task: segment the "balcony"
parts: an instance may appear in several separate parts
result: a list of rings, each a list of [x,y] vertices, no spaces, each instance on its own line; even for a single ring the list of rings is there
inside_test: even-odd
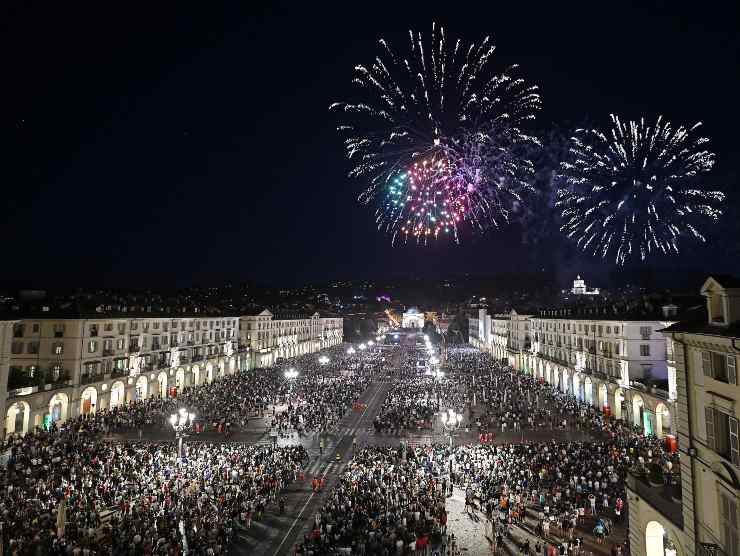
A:
[[[727,554],[722,547],[717,544],[711,543],[698,543],[697,548],[697,556],[727,556]]]
[[[628,473],[627,478],[627,487],[634,492],[651,506],[662,514],[679,528],[683,529],[683,519],[681,497],[680,477],[676,480],[674,484],[654,487],[650,485],[646,479],[636,476],[632,473]]]
[[[137,345],[129,345],[128,350],[131,353],[137,353],[141,351],[141,346]]]
[[[192,362],[196,362],[204,360],[203,359],[203,355],[201,354],[194,354],[192,357]]]
[[[102,355],[105,356],[111,356],[115,355],[115,350],[111,348],[104,348],[102,351]]]
[[[111,379],[112,378],[118,378],[128,376],[129,372],[127,369],[114,369],[110,374]]]

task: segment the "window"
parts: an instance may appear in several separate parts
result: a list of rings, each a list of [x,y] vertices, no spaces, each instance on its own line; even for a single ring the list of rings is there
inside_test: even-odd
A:
[[[97,350],[97,341],[93,340],[90,340],[88,344],[88,352],[91,353],[95,353]]]
[[[116,345],[117,349],[120,350],[124,349],[125,343],[125,339],[121,338],[119,338],[118,340],[117,338]]]
[[[169,330],[169,323],[165,322],[163,324],[163,331],[166,332]]]
[[[109,353],[113,351],[113,340],[111,339],[105,339],[103,342],[103,347],[104,353]]]
[[[98,326],[97,324],[93,324],[89,326],[89,336],[92,337],[97,337],[98,335]]]
[[[11,353],[14,354],[21,354],[23,353],[23,349],[24,343],[19,341],[16,341],[11,343]]]
[[[39,352],[39,344],[38,340],[33,342],[29,342],[27,346],[27,353],[32,354],[38,354]]]
[[[59,338],[63,337],[64,335],[65,329],[65,325],[63,324],[55,324],[53,325],[54,337]]]
[[[149,328],[149,322],[144,322],[143,325],[143,332],[148,332]]]
[[[56,382],[60,379],[62,372],[62,366],[58,364],[55,365],[54,365],[50,368],[51,376],[52,380]]]
[[[13,326],[13,337],[18,338],[23,337],[24,333],[24,324],[20,323],[15,323]]]
[[[113,369],[113,360],[111,359],[107,359],[103,361],[103,369],[104,373],[111,373]]]
[[[651,327],[647,326],[644,326],[640,327],[640,334],[642,339],[649,339],[651,335]]]
[[[733,495],[720,489],[720,500],[721,508],[720,515],[723,541],[725,549],[725,553],[729,556],[740,556],[740,536],[738,530],[738,520],[737,501]]]
[[[702,368],[704,375],[725,383],[737,385],[736,363],[736,359],[734,355],[720,353],[707,351],[701,351],[702,363]]]
[[[112,332],[113,330],[113,323],[105,323],[104,326],[104,331],[107,332]]]
[[[160,327],[160,322],[157,321],[153,323],[153,328],[154,330],[158,330]]]
[[[641,344],[640,347],[640,356],[647,357],[645,356],[650,356],[650,345],[648,344]]]
[[[122,323],[118,323],[118,333],[122,335],[123,334],[125,334],[126,327],[125,323],[121,322]]]
[[[83,375],[88,376],[93,376],[99,374],[100,366],[99,362],[91,362],[84,365]]]
[[[620,343],[618,342],[616,343],[615,344],[615,355],[619,355],[620,353]]]
[[[138,322],[134,321],[132,321],[130,325],[130,330],[133,331],[138,330]]]
[[[611,334],[611,326],[607,326],[606,328],[606,332],[607,334]]]
[[[738,420],[734,417],[727,414],[713,407],[705,407],[707,445],[720,455],[731,461],[735,466],[740,466],[740,447],[738,443]]]
[[[40,330],[40,326],[39,323],[34,323],[32,326],[32,330],[34,334],[38,334]]]
[[[32,378],[36,376],[37,375],[38,367],[34,365],[33,365],[26,367],[26,372],[27,376]]]
[[[64,344],[60,342],[58,342],[53,344],[52,349],[53,354],[58,355],[62,355],[64,352]]]

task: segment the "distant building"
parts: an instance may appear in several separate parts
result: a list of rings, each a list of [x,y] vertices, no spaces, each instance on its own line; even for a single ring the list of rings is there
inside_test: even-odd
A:
[[[424,329],[425,319],[424,314],[419,312],[418,308],[414,307],[410,307],[407,311],[403,313],[402,320],[402,327],[407,328]]]
[[[152,397],[177,397],[185,388],[204,384],[231,374],[273,364],[276,359],[295,357],[340,344],[343,337],[343,318],[322,318],[318,314],[277,316],[265,310],[253,315],[222,315],[131,313],[54,313],[43,311],[37,315],[26,314],[14,320],[0,320],[0,416],[4,417],[5,433],[23,434],[53,422],[63,423],[69,419]]]
[[[600,288],[595,288],[590,290],[588,289],[584,279],[583,280],[578,274],[577,277],[573,282],[573,286],[569,293],[576,295],[600,295]]]

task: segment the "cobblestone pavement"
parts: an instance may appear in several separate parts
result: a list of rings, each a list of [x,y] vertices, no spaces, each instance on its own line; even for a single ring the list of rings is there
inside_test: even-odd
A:
[[[486,535],[486,518],[484,513],[475,508],[466,511],[464,490],[456,487],[453,496],[447,498],[448,524],[448,533],[454,533],[458,547],[464,555],[481,556],[494,554],[493,547]],[[542,556],[534,553],[534,549],[538,540],[543,547],[547,541],[555,543],[564,540],[551,529],[551,534],[546,538],[538,536],[535,532],[535,513],[530,509],[526,518],[521,524],[512,527],[511,538],[504,538],[504,545],[495,553],[505,555],[517,555],[520,544],[526,539],[530,540],[530,552],[535,556]],[[591,555],[609,555],[613,544],[624,541],[627,534],[626,528],[622,525],[615,525],[611,536],[603,545],[597,545],[590,533],[593,523],[588,521],[578,527],[577,534],[584,539],[584,546],[581,554],[586,556]]]

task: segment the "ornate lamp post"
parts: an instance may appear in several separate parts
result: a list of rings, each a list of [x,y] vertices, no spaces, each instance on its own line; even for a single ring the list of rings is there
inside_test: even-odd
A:
[[[178,441],[178,458],[182,458],[183,448],[183,439],[187,437],[187,432],[195,417],[195,413],[188,413],[185,408],[181,408],[177,414],[172,414],[170,417],[170,424],[172,425],[176,438]]]
[[[463,416],[452,409],[450,409],[446,412],[441,412],[441,420],[444,431],[449,434],[450,444],[450,449],[453,449],[453,438],[455,433],[460,427]]]

